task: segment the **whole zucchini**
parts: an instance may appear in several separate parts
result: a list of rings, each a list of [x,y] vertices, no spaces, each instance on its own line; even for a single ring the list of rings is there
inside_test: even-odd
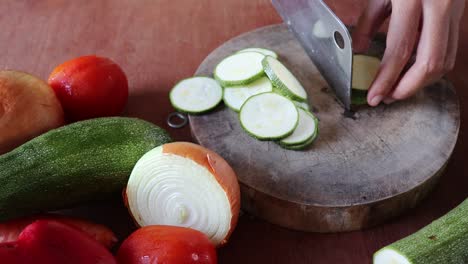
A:
[[[113,117],[95,119],[79,122],[50,131],[26,143],[6,154],[0,156],[0,222],[9,219],[42,211],[60,209],[90,201],[104,199],[122,191],[135,164],[146,152],[160,145],[170,142],[171,139],[167,132],[151,123],[136,118]]]
[[[453,210],[417,232],[386,247],[385,247],[374,254],[374,264],[464,264],[468,263],[468,199],[467,199]]]

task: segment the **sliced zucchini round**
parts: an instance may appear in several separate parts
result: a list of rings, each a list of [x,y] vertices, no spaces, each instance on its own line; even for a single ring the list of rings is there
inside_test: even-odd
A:
[[[298,107],[304,109],[308,111],[310,110],[310,107],[308,103],[304,102],[297,101],[293,100],[293,103]]]
[[[281,62],[274,58],[269,56],[267,56],[263,59],[262,64],[265,72],[279,92],[285,96],[294,100],[301,101],[306,101],[307,97],[307,93],[301,84],[297,79]]]
[[[303,150],[309,147],[315,140],[315,138],[312,138],[307,141],[301,144],[295,145],[289,145],[279,144],[282,148],[290,150],[297,150],[295,151]]]
[[[215,78],[225,87],[230,86],[238,85],[242,85],[250,83],[258,79],[264,75],[262,64],[262,60],[266,56],[257,52],[244,52],[240,53],[237,53],[226,58],[219,63],[216,67],[214,73]]]
[[[280,142],[281,145],[287,145],[291,146],[294,145],[300,145],[305,143],[312,139],[312,140],[316,138],[318,130],[318,121],[312,113],[301,108],[298,108],[299,116],[299,120],[298,124],[296,128],[292,134],[286,138],[282,139]]]
[[[283,96],[272,92],[255,95],[251,97],[245,102],[241,108],[239,116],[241,125],[246,132],[255,138],[261,140],[278,140],[286,137],[292,134],[298,124],[299,114],[297,108],[290,100]]]
[[[352,88],[358,90],[362,90],[367,91],[370,87],[374,80],[376,76],[380,66],[380,60],[375,57],[364,55],[353,55],[353,65],[352,84]]]
[[[266,56],[270,56],[275,58],[278,59],[278,54],[275,52],[271,50],[264,48],[247,48],[242,50],[238,51],[238,53],[245,52],[258,52]]]
[[[170,100],[173,107],[179,111],[191,114],[200,114],[212,110],[222,101],[223,93],[223,89],[216,80],[206,77],[193,77],[181,81],[170,91]]]
[[[228,87],[224,88],[223,100],[226,105],[235,111],[239,112],[241,107],[245,102],[246,100],[255,95],[262,93],[269,92],[273,92],[273,87],[270,81],[267,77],[263,77],[251,83],[246,85],[240,86],[236,86]]]

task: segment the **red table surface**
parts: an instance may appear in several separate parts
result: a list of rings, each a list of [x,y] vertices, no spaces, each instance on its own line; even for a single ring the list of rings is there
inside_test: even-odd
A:
[[[82,55],[95,54],[112,58],[123,67],[129,78],[131,94],[125,115],[140,117],[153,122],[167,129],[176,140],[191,141],[189,128],[178,130],[168,128],[165,122],[167,115],[173,111],[168,99],[168,92],[178,80],[191,76],[201,62],[212,50],[236,35],[264,26],[282,22],[268,0],[94,0],[3,0],[0,4],[0,69],[14,69],[29,72],[46,79],[54,66],[66,60]],[[462,125],[458,142],[454,154],[438,187],[421,205],[398,218],[378,227],[356,232],[336,234],[321,234],[297,232],[284,229],[246,215],[242,216],[229,244],[218,251],[220,263],[371,263],[371,256],[379,248],[414,232],[450,210],[468,196],[468,163],[464,155],[468,149],[466,120],[467,110],[466,104],[468,77],[468,14],[466,9],[461,28],[460,47],[456,68],[449,76],[457,89],[461,103]],[[75,209],[72,213],[86,216],[93,220],[110,225],[122,239],[134,228],[121,202],[117,200],[110,203],[101,203],[94,206]],[[354,24],[367,1],[357,0],[329,0],[328,3],[347,24]]]

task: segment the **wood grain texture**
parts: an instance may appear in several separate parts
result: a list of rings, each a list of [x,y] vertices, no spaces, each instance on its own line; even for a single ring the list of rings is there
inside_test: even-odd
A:
[[[428,87],[422,92],[408,100],[387,106],[383,105],[376,108],[364,107],[357,112],[354,119],[345,117],[341,106],[299,43],[283,24],[262,28],[236,37],[215,50],[206,58],[197,71],[196,75],[211,76],[216,66],[222,59],[239,50],[250,47],[266,47],[277,52],[281,60],[301,82],[309,95],[309,104],[313,106],[313,111],[319,120],[319,136],[313,146],[304,151],[285,150],[275,143],[258,141],[244,132],[239,123],[238,114],[226,107],[205,115],[190,116],[190,123],[194,137],[200,144],[222,154],[234,168],[243,187],[243,208],[248,212],[285,227],[306,231],[329,232],[357,230],[380,223],[416,205],[431,190],[453,151],[459,132],[459,111],[458,99],[448,82],[442,81]],[[384,40],[380,43],[375,42],[369,52],[376,56],[383,52]]]
[[[167,97],[169,89],[180,79],[192,75],[205,57],[214,49],[231,38],[259,27],[281,22],[268,0],[179,0],[175,1],[163,0],[73,0],[3,0],[0,4],[0,67],[27,71],[45,78],[56,64],[73,57],[92,53],[113,58],[123,67],[130,79],[131,97],[127,110],[127,115],[138,116],[164,126],[166,115],[172,111]],[[246,215],[242,217],[228,245],[219,250],[219,263],[273,263],[362,264],[371,263],[371,256],[377,249],[417,230],[454,207],[468,196],[468,164],[465,157],[468,151],[467,128],[468,107],[467,103],[468,87],[468,27],[461,27],[460,48],[455,69],[449,76],[454,85],[461,100],[461,127],[459,140],[447,169],[436,189],[421,205],[400,217],[383,225],[363,231],[338,234],[321,234],[290,231]],[[75,209],[68,213],[85,216],[92,220],[109,225],[123,239],[134,227],[119,197],[113,201]],[[347,24],[355,23],[367,0],[326,0]],[[182,130],[168,130],[177,140],[191,140],[188,127]],[[465,10],[461,25],[468,25],[468,10]]]

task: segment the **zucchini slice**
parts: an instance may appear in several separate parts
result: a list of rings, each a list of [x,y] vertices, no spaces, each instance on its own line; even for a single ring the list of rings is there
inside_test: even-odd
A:
[[[282,148],[290,150],[294,150],[296,151],[303,150],[310,146],[315,140],[315,137],[314,137],[312,138],[311,138],[305,142],[301,144],[295,145],[289,145],[279,144]]]
[[[195,77],[183,80],[176,85],[170,92],[170,99],[172,106],[179,111],[191,114],[200,114],[214,109],[222,100],[223,94],[223,90],[216,80],[206,77]]]
[[[301,108],[298,108],[299,116],[299,121],[297,126],[293,133],[288,137],[281,140],[279,144],[288,146],[295,145],[300,145],[310,141],[310,139],[314,140],[316,138],[318,130],[318,121],[312,113]]]
[[[295,107],[301,108],[305,110],[310,111],[310,107],[308,103],[304,102],[294,101],[293,99],[293,103],[297,106]]]
[[[380,60],[375,57],[364,55],[353,55],[353,65],[352,84],[352,88],[358,90],[362,90],[367,91],[370,87],[373,82],[378,71],[380,66]]]
[[[363,105],[367,105],[367,93],[374,80],[380,66],[380,61],[378,58],[365,55],[354,55],[353,58],[352,94],[351,101],[352,105],[357,105],[355,106]]]
[[[267,77],[263,77],[258,80],[253,82],[253,83],[241,86],[236,86],[228,87],[224,88],[223,100],[226,105],[235,111],[238,112],[247,99],[255,95],[262,93],[269,92],[273,92],[273,87],[270,81]]]
[[[225,87],[230,86],[238,85],[242,85],[250,83],[258,79],[264,75],[262,65],[262,61],[266,56],[262,54],[257,52],[253,52],[243,52],[234,54],[226,58],[219,63],[216,67],[214,73],[215,78]]]
[[[261,140],[278,140],[286,137],[292,134],[298,124],[299,114],[295,105],[287,98],[276,93],[271,92],[256,95],[248,99],[241,108],[239,116],[241,125],[246,132],[255,138]]]
[[[238,53],[245,52],[257,52],[262,54],[266,56],[270,56],[276,59],[278,59],[278,54],[275,52],[271,50],[264,48],[247,48],[242,50],[238,51]]]
[[[281,62],[274,58],[266,55],[262,62],[263,67],[266,74],[270,79],[275,87],[277,88],[280,93],[287,97],[297,101],[306,101],[307,97],[307,93],[301,84],[297,79]]]

